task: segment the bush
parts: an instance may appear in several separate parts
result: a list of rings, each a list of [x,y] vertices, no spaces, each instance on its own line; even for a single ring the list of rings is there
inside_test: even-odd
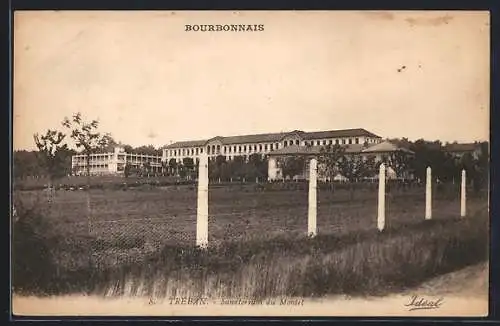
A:
[[[36,207],[30,208],[24,207],[20,202],[15,205],[17,216],[13,223],[12,238],[12,280],[14,290],[18,292],[35,291],[45,288],[53,282],[53,276],[56,272],[56,267],[51,250],[51,246],[54,242],[54,237],[50,236],[49,227],[44,221],[42,214]]]

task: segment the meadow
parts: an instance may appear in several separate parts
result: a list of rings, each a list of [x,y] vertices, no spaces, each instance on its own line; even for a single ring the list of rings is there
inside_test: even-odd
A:
[[[30,291],[57,292],[141,293],[145,295],[189,293],[256,296],[283,295],[321,295],[327,293],[369,293],[407,286],[438,274],[487,259],[488,247],[488,203],[484,196],[468,196],[467,219],[459,219],[459,188],[434,189],[433,220],[424,222],[425,197],[423,187],[389,188],[386,199],[386,230],[381,233],[376,230],[377,200],[376,183],[356,187],[353,199],[347,187],[337,186],[333,192],[326,184],[318,190],[318,237],[307,240],[307,183],[286,184],[212,184],[209,193],[209,250],[203,251],[194,248],[196,225],[196,185],[141,186],[120,189],[58,190],[51,195],[46,191],[16,191],[15,199],[23,213],[39,216],[51,266],[45,277],[19,287]],[[51,272],[57,275],[57,281],[50,277]]]

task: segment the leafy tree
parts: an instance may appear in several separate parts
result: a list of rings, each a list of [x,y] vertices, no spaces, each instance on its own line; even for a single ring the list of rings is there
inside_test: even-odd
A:
[[[126,163],[124,169],[124,177],[127,178],[130,176],[131,172],[131,165],[130,163]]]
[[[245,162],[243,156],[236,156],[230,161],[230,165],[229,167],[233,175],[237,178],[241,180],[245,175],[244,166],[245,166]]]
[[[409,153],[407,153],[401,150],[399,150],[390,154],[386,159],[384,163],[392,169],[396,174],[397,178],[407,179],[410,171],[410,167],[412,158]]]
[[[178,173],[178,164],[175,158],[171,158],[168,163],[168,165],[170,169],[171,174],[173,174],[177,175]]]
[[[34,134],[34,140],[38,150],[38,158],[41,164],[49,176],[49,187],[51,187],[55,178],[60,177],[65,174],[64,173],[63,161],[61,155],[61,151],[67,150],[67,145],[62,143],[66,136],[61,132],[53,130],[48,130],[44,135]]]
[[[183,166],[190,172],[194,170],[194,160],[190,157],[186,157],[184,158],[183,159]]]
[[[264,179],[262,178],[267,179],[267,160],[263,158],[264,157],[260,154],[255,153],[250,155],[249,158],[247,165],[247,178],[250,179],[257,179],[255,178]]]
[[[143,166],[143,171],[147,176],[149,178],[152,167],[150,162],[149,161],[145,161],[147,162],[144,162],[142,168]]]
[[[218,179],[222,177],[222,166],[227,163],[226,162],[226,157],[222,155],[217,155],[214,159],[210,159],[209,162],[209,178],[213,180]]]
[[[375,158],[371,156],[365,158],[359,155],[344,155],[338,160],[337,165],[339,172],[343,176],[349,181],[350,185],[350,200],[354,199],[354,183],[366,177],[372,177],[375,173],[375,166],[376,168]]]
[[[345,152],[345,148],[337,144],[333,145],[329,145],[325,146],[320,149],[320,154],[318,157],[318,165],[319,169],[323,175],[327,178],[332,181],[339,172],[338,167],[338,163],[339,159],[343,156]]]
[[[479,145],[479,154],[476,160],[476,178],[474,184],[476,192],[483,188],[487,188],[489,185],[489,169],[490,165],[489,160],[490,160],[489,151],[489,146],[488,142],[481,142]]]
[[[106,147],[111,138],[109,134],[102,135],[101,133],[97,131],[99,122],[96,119],[89,122],[85,122],[82,117],[81,113],[75,113],[71,120],[67,118],[64,118],[62,125],[70,131],[70,135],[78,149],[82,149],[82,153],[85,155],[86,165],[86,172],[87,176],[90,176],[90,159],[91,155]]]
[[[303,156],[290,156],[277,160],[277,164],[280,169],[281,169],[284,180],[287,177],[293,178],[295,176],[300,174],[304,172],[305,166],[305,157]]]
[[[143,146],[145,145],[141,146],[131,149],[131,153],[139,154],[150,155],[161,156],[161,150],[157,149],[152,145]]]
[[[64,118],[62,125],[70,131],[70,136],[75,143],[77,148],[81,149],[85,157],[87,181],[87,196],[88,228],[90,233],[92,228],[90,213],[90,159],[91,155],[106,147],[110,139],[109,134],[103,135],[97,131],[99,123],[96,119],[89,122],[84,121],[80,112],[73,114],[72,119]]]

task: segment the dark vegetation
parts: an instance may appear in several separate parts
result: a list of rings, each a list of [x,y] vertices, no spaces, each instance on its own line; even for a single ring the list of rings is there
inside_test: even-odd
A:
[[[213,296],[243,296],[260,298],[270,296],[317,296],[342,293],[354,295],[383,294],[415,285],[431,277],[486,260],[488,256],[488,216],[485,198],[470,198],[468,218],[459,219],[457,201],[436,197],[433,221],[424,221],[422,201],[419,195],[411,192],[388,198],[388,227],[380,234],[375,227],[376,201],[371,199],[370,190],[363,195],[357,194],[360,203],[351,204],[348,190],[335,192],[335,197],[328,191],[321,191],[318,219],[319,235],[313,239],[305,238],[306,211],[300,211],[307,193],[299,190],[264,192],[227,190],[222,187],[213,189],[211,209],[215,217],[210,226],[210,248],[205,252],[194,247],[194,222],[182,216],[189,211],[178,211],[172,219],[165,215],[161,226],[148,224],[146,220],[128,223],[88,234],[85,228],[79,231],[68,220],[76,221],[83,216],[70,208],[73,199],[86,197],[76,192],[61,192],[51,205],[56,205],[58,196],[72,196],[63,198],[65,216],[57,223],[61,215],[53,214],[63,206],[51,206],[42,202],[19,200],[16,206],[18,218],[13,231],[13,282],[16,293],[44,295],[71,293],[160,296],[179,295],[183,293],[209,294]],[[124,205],[127,212],[162,211],[158,198],[167,196],[173,207],[190,207],[189,202],[195,200],[195,192],[185,186],[172,192],[150,189],[143,192],[106,192],[106,196],[93,195],[94,218],[105,221],[109,216],[99,210],[114,202],[110,197],[120,198],[109,211]],[[242,211],[224,215],[230,196]],[[175,238],[175,232],[191,235],[183,239]],[[153,248],[148,247],[151,241],[164,238]],[[457,206],[456,213],[449,205]]]

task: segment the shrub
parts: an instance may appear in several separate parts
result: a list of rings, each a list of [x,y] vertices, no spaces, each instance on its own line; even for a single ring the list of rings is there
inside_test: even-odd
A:
[[[37,204],[30,208],[23,206],[21,202],[17,202],[15,206],[17,215],[13,223],[12,236],[12,280],[14,290],[18,292],[36,291],[46,287],[53,282],[53,276],[56,272],[56,267],[51,250],[51,246],[54,242],[54,238],[50,235],[50,227],[45,223],[41,211],[37,208]]]

